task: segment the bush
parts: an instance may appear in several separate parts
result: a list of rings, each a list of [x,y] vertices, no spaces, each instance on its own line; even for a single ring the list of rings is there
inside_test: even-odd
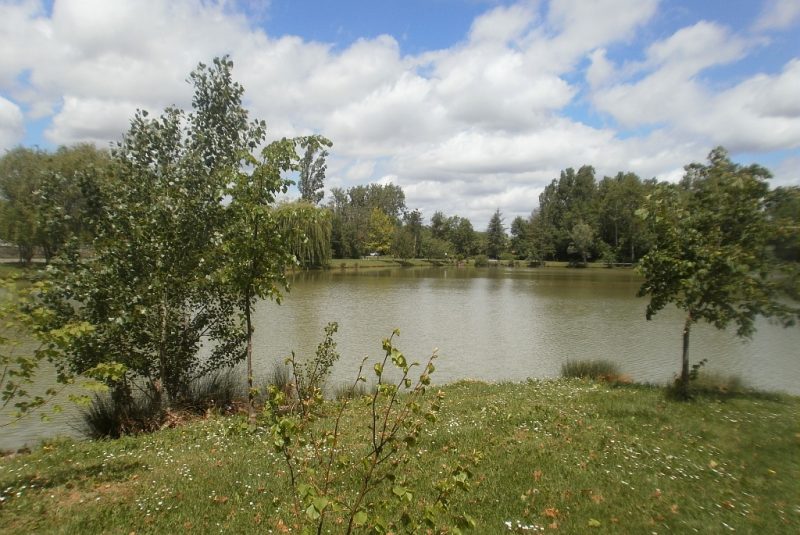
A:
[[[759,395],[760,393],[753,390],[743,381],[741,377],[733,375],[729,376],[715,372],[701,371],[697,366],[690,376],[689,393],[689,398],[698,395],[716,397],[732,397],[740,395]],[[680,383],[679,379],[677,379],[667,386],[667,397],[670,399],[685,399]]]
[[[561,376],[565,378],[579,378],[612,381],[617,381],[624,378],[620,375],[620,371],[618,365],[610,361],[601,359],[599,360],[588,360],[568,361],[561,365]],[[620,382],[627,382],[625,380]]]
[[[80,417],[83,421],[83,432],[91,438],[118,438],[125,435],[153,432],[163,427],[178,424],[187,417],[203,414],[210,409],[230,410],[247,397],[237,377],[231,370],[212,374],[192,381],[188,388],[187,395],[176,404],[179,410],[167,410],[158,402],[159,397],[152,387],[134,390],[129,382],[120,383],[117,390],[106,393],[95,395],[86,409],[80,412]]]
[[[489,260],[488,256],[484,255],[478,255],[474,257],[474,266],[477,267],[487,267],[489,264]]]
[[[121,397],[115,397],[108,393],[95,395],[89,406],[80,413],[83,423],[83,432],[89,437],[94,439],[103,438],[119,438],[125,435],[152,432],[161,428],[166,416],[164,411],[153,392],[146,391],[136,395]]]

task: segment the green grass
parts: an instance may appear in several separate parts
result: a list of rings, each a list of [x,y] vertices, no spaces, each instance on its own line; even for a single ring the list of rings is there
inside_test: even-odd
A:
[[[332,259],[329,264],[331,269],[355,269],[381,267],[418,266],[431,267],[434,263],[424,259],[411,259],[403,260],[389,256],[381,256],[379,257],[372,257],[357,259]]]
[[[591,533],[800,533],[800,398],[784,396],[701,397],[686,403],[666,401],[662,388],[638,386],[613,387],[587,380],[561,380],[512,384],[458,383],[444,387],[445,398],[438,422],[423,433],[418,461],[399,470],[416,499],[431,499],[430,482],[464,456],[481,459],[473,469],[470,491],[453,494],[451,511],[467,511],[476,521],[475,534],[509,533],[508,523],[518,532]],[[279,533],[292,523],[285,467],[271,449],[267,431],[249,431],[240,417],[205,419],[150,435],[97,442],[54,442],[31,453],[0,459],[0,533],[168,533],[172,532]],[[358,424],[364,421],[363,407],[356,404],[345,420],[344,455],[359,441]]]

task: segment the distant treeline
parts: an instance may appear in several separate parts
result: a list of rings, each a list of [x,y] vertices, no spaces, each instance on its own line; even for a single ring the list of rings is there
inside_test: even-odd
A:
[[[478,255],[535,262],[554,260],[576,262],[636,263],[652,246],[652,234],[637,213],[658,183],[657,179],[643,179],[629,171],[598,179],[592,165],[566,169],[545,188],[529,218],[516,217],[507,225],[499,208],[485,229],[476,230],[468,218],[437,211],[429,215],[408,209],[401,186],[373,184],[331,189],[327,204],[320,207],[325,152],[316,164],[313,192],[303,194],[305,204],[292,204],[294,209],[322,211],[311,245],[299,239],[295,246],[298,261],[305,266],[325,265],[331,258],[357,258],[372,254],[391,255],[401,258],[466,258]],[[36,253],[49,260],[71,236],[79,238],[87,247],[92,245],[92,222],[98,209],[98,191],[113,162],[108,152],[84,143],[50,152],[35,148],[15,148],[0,158],[0,240],[17,248],[20,260],[28,263]],[[800,217],[800,186],[773,188],[764,210],[790,232],[777,234],[772,244],[778,259],[800,261],[800,240],[796,231]],[[308,190],[306,175],[301,176],[301,192]]]

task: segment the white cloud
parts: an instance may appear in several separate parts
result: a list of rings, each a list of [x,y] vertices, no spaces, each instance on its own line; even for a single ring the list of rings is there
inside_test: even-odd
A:
[[[800,147],[800,105],[795,95],[800,84],[800,60],[795,59],[788,62],[781,73],[775,75],[757,74],[727,88],[714,87],[701,77],[707,68],[729,64],[748,52],[749,43],[723,27],[709,22],[699,22],[693,26],[681,29],[666,39],[650,46],[641,67],[645,72],[644,76],[633,82],[619,82],[597,88],[590,97],[598,109],[609,114],[624,127],[656,126],[669,130],[677,138],[694,140],[709,147],[721,144],[733,151],[764,151]],[[614,68],[601,64],[605,56],[599,56],[600,70]],[[594,62],[587,76],[593,77]]]
[[[18,106],[7,99],[0,96],[0,154],[9,149],[19,144],[23,137],[25,131],[23,114]]]
[[[796,0],[766,0],[762,11],[753,28],[760,31],[776,29],[787,29],[796,23],[800,18],[800,3]]]
[[[773,172],[774,177],[771,183],[773,187],[782,186],[800,186],[800,156],[790,156],[785,158],[770,170]]]

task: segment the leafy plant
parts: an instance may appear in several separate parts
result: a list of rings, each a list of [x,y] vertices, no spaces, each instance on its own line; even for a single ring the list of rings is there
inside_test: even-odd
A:
[[[304,363],[299,363],[294,352],[285,362],[290,366],[295,390],[303,416],[311,416],[306,412],[313,408],[319,406],[323,400],[325,383],[333,366],[340,356],[336,349],[337,345],[333,338],[334,334],[339,330],[337,322],[331,322],[324,328],[325,334],[324,339],[317,347],[315,357]]]
[[[690,376],[689,355],[690,330],[695,322],[706,321],[721,330],[734,323],[738,337],[749,338],[755,331],[756,316],[774,317],[785,326],[793,325],[800,314],[800,308],[787,299],[778,276],[780,266],[773,261],[767,247],[775,232],[774,223],[769,220],[765,208],[768,196],[769,171],[757,165],[744,167],[732,162],[724,149],[718,147],[709,154],[709,165],[694,163],[685,167],[686,173],[680,185],[663,184],[658,187],[638,214],[652,230],[655,242],[649,253],[642,258],[638,269],[646,278],[639,291],[639,296],[649,296],[646,314],[648,320],[671,302],[685,313],[679,384],[683,398],[688,397]]]
[[[440,391],[432,398],[426,395],[434,369],[435,351],[430,357],[415,380],[409,375],[419,364],[409,362],[393,343],[397,331],[383,341],[384,358],[372,366],[377,381],[371,395],[360,398],[346,397],[336,402],[326,402],[310,378],[324,376],[336,352],[332,339],[335,324],[328,324],[324,341],[319,346],[316,358],[302,367],[291,356],[293,374],[301,401],[299,411],[287,410],[286,393],[270,386],[268,408],[264,411],[271,430],[274,449],[282,455],[287,467],[292,490],[295,520],[303,525],[307,531],[323,532],[333,516],[348,534],[358,529],[368,529],[374,533],[402,532],[415,533],[426,527],[435,528],[448,510],[448,496],[458,488],[468,488],[469,470],[461,465],[450,468],[444,478],[435,484],[438,494],[432,503],[421,505],[402,476],[402,468],[423,453],[414,448],[425,428],[435,422],[443,395]],[[369,415],[365,422],[352,422],[347,407],[358,399],[364,403]],[[342,428],[360,426],[360,438],[353,444],[342,444]],[[448,520],[468,527],[473,521],[465,515],[452,515]],[[366,382],[364,358],[352,387]],[[403,511],[389,519],[382,516],[389,507]]]

